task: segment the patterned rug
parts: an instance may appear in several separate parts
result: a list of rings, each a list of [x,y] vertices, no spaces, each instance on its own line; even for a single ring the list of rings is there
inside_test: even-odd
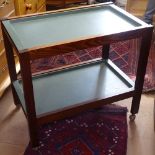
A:
[[[131,40],[115,43],[113,43],[110,47],[110,59],[122,70],[132,79],[135,80],[135,76],[137,67],[137,62],[139,54],[139,50],[140,42],[138,39],[133,39],[135,40]],[[32,72],[35,73],[45,71],[58,67],[83,61],[88,60],[95,58],[101,57],[102,49],[101,45],[97,47],[81,50],[66,54],[42,59],[37,59],[39,60],[32,61]],[[146,72],[144,86],[144,91],[146,92],[155,89],[155,76],[154,74],[155,70],[155,66],[153,62],[154,59],[155,61],[155,51],[154,44],[152,44]]]
[[[24,155],[125,155],[127,148],[127,122],[126,118],[127,108],[114,105],[110,104],[112,105],[107,105],[100,109],[92,110],[70,118],[58,121],[42,126],[39,131],[40,142],[40,146],[38,148],[32,149],[30,145],[27,148]]]

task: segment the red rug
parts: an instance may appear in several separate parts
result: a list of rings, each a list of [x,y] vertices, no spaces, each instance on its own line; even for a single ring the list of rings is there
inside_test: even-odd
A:
[[[40,142],[40,146],[34,150],[32,149],[30,145],[27,148],[24,155],[82,155],[125,155],[127,148],[127,122],[126,118],[127,108],[114,105],[107,105],[99,109],[89,111],[85,113],[81,113],[80,115],[66,119],[47,124],[41,127],[39,132]]]
[[[137,66],[137,62],[139,54],[139,49],[140,43],[138,39],[133,39],[135,40],[130,40],[122,42],[115,43],[111,45],[110,50],[110,59],[133,80],[135,79],[136,70]],[[101,45],[100,47],[96,47],[88,49],[77,51],[70,53],[62,55],[55,56],[53,57],[36,60],[32,62],[32,71],[33,73],[40,72],[58,67],[65,65],[79,62],[92,59],[95,58],[101,57],[102,49]],[[155,63],[152,62],[155,60],[155,51],[154,44],[152,44],[150,52],[145,79],[144,86],[144,91],[148,91],[153,90],[155,89]]]

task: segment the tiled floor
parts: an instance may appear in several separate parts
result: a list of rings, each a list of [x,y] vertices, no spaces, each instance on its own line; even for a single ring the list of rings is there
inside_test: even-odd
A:
[[[22,155],[29,141],[28,130],[26,120],[21,108],[16,108],[13,102],[11,91],[9,88],[4,95],[0,100],[0,155]],[[155,153],[155,133],[154,129],[153,110],[154,100],[152,96],[148,95],[144,95],[143,94],[141,103],[140,110],[136,118],[135,122],[130,122],[128,118],[127,122],[128,120],[128,138],[127,155],[154,155]],[[130,109],[131,98],[127,100],[124,100],[116,103],[121,105],[126,106]]]

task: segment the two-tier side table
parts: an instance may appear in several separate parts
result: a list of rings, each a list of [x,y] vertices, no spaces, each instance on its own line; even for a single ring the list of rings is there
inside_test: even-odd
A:
[[[133,97],[131,109],[131,119],[135,119],[135,114],[138,113],[146,68],[152,36],[153,26],[147,24],[111,3],[107,3],[103,4],[93,5],[43,13],[39,14],[6,19],[1,22],[3,33],[7,58],[11,81],[11,85],[15,104],[21,104],[28,121],[30,137],[33,146],[38,146],[38,139],[37,130],[39,125],[52,121],[65,118],[93,108],[97,108],[103,105],[118,101],[126,98]],[[103,51],[102,58],[92,60],[74,64],[55,69],[48,72],[39,74],[34,76],[31,72],[31,61],[37,59],[56,55],[83,49],[99,46],[103,45]],[[111,43],[132,39],[135,38],[141,38],[141,44],[136,77],[135,83],[109,60],[109,48]],[[19,58],[21,70],[21,78],[17,77],[13,53],[13,50],[15,50]]]

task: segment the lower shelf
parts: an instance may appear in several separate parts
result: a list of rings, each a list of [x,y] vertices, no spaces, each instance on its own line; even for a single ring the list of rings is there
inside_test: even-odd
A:
[[[74,67],[65,69],[52,73],[45,74],[37,76],[38,77],[33,77],[33,83],[34,95],[35,99],[36,113],[38,118],[50,113],[50,114],[59,112],[76,107],[97,101],[101,101],[101,100],[116,96],[120,94],[131,93],[134,89],[134,85],[132,81],[121,71],[110,61],[105,61],[97,61]],[[22,81],[20,80],[14,82],[14,86],[20,99],[25,111],[26,111],[24,98],[23,94]]]

